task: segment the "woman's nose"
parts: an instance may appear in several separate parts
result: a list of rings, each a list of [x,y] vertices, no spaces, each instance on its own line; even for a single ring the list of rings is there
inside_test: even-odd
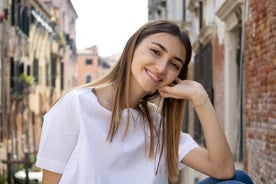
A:
[[[164,59],[159,59],[161,60],[156,61],[155,67],[157,72],[160,73],[164,74],[166,72],[167,68],[167,61]]]

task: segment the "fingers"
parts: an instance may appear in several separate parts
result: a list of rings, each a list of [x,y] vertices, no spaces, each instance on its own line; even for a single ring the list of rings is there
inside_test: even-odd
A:
[[[166,86],[163,87],[158,89],[159,92],[161,96],[167,98],[165,97],[170,97],[169,92],[171,90],[167,89],[172,87]]]
[[[175,81],[177,84],[181,82],[182,80],[181,79],[177,77],[175,80]]]
[[[161,91],[159,91],[159,93],[162,97],[167,98],[169,97],[168,93]]]
[[[176,86],[176,85],[179,85],[177,84],[174,86],[165,86],[161,88],[158,89],[159,92],[162,97],[167,98],[174,98],[178,99],[182,98],[179,94],[178,90]]]
[[[181,80],[180,78],[176,78],[173,85],[164,86],[158,89],[159,92],[161,96],[166,98],[171,97],[169,98],[184,99],[188,99],[194,101],[192,102],[197,102],[200,97],[201,100],[202,93],[203,95],[202,91],[206,93],[204,89],[201,84],[195,81],[189,80]]]
[[[178,94],[180,93],[179,89],[181,85],[182,80],[180,78],[176,78],[172,84],[167,86],[164,86],[158,89],[159,92],[162,97],[167,98],[174,98],[178,99],[183,98]]]

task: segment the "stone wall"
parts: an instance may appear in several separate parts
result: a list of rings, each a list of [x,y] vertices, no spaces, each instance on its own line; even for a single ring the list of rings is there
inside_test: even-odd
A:
[[[246,169],[257,184],[271,184],[276,183],[276,0],[250,0],[248,6],[248,13],[245,28],[245,48],[244,52],[245,60],[244,67],[245,73],[245,94],[244,92],[245,100],[245,125],[246,147],[245,162]]]

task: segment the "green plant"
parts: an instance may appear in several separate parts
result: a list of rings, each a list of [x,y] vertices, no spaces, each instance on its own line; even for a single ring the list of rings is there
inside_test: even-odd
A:
[[[59,34],[59,43],[61,47],[65,47],[67,43],[66,44],[66,40],[63,33],[60,31]]]
[[[26,95],[30,93],[32,89],[32,85],[34,84],[34,77],[25,73],[21,73],[18,77],[15,77],[13,81],[14,81],[12,89],[12,94],[14,98],[18,99],[22,99],[24,94],[25,95]]]
[[[27,73],[22,73],[19,78],[21,80],[19,81],[25,84],[30,85],[32,85],[34,82],[34,77],[26,74]]]
[[[0,176],[0,184],[5,184],[7,181],[7,173],[5,172],[3,173],[1,173]]]

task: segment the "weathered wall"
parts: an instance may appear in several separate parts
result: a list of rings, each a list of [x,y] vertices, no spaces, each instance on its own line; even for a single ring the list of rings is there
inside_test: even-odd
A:
[[[271,184],[276,183],[276,0],[250,0],[249,5],[245,31],[245,87],[245,111],[246,141],[247,150],[245,156],[247,161],[246,168],[257,184]]]

